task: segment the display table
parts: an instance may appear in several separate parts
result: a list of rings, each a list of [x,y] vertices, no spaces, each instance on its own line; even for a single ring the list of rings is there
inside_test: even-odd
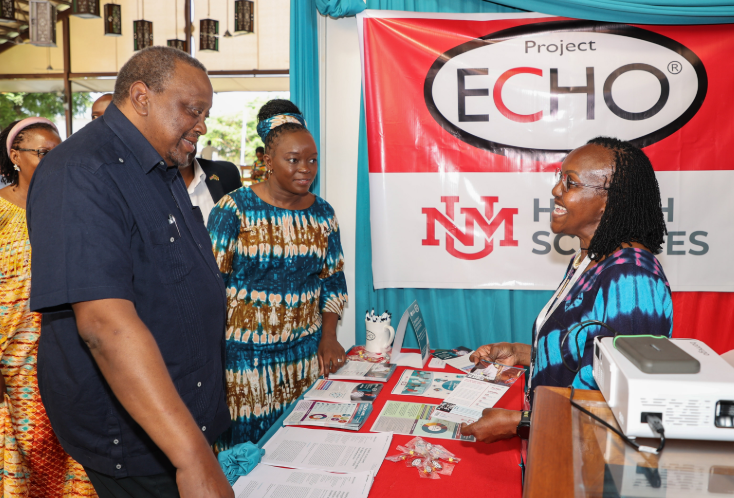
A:
[[[429,441],[442,445],[462,459],[456,466],[451,476],[442,476],[440,480],[422,479],[415,469],[408,468],[401,462],[385,461],[379,470],[370,493],[370,497],[423,497],[428,495],[447,496],[472,495],[479,493],[485,493],[506,498],[521,497],[520,438],[514,438],[490,444],[442,439],[425,438]],[[387,400],[432,404],[437,405],[442,400],[418,396],[391,395],[391,392],[406,367],[398,367],[373,404],[373,410],[360,432],[369,432],[374,422]],[[524,383],[524,378],[515,383],[499,401],[495,407],[521,410],[522,406]],[[400,453],[396,447],[409,441],[413,436],[395,434],[388,455]],[[447,366],[442,370],[423,368],[428,371],[461,373],[455,369]]]

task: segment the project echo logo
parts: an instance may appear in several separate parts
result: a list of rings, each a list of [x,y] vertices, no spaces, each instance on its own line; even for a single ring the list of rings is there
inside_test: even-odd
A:
[[[520,26],[497,32],[463,44],[439,56],[427,74],[424,86],[424,99],[434,119],[452,135],[476,147],[505,155],[510,151],[553,154],[565,153],[599,135],[611,136],[630,141],[639,147],[645,147],[670,135],[687,123],[701,107],[709,85],[702,61],[688,48],[670,38],[636,27],[587,21],[552,21]]]

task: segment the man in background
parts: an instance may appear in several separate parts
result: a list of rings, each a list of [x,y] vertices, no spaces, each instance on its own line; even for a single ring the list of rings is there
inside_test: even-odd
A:
[[[242,186],[240,174],[237,167],[232,163],[225,161],[212,161],[201,158],[197,159],[192,155],[189,165],[178,167],[186,185],[189,196],[193,205],[198,206],[202,213],[204,224],[207,224],[210,211],[223,196],[237,189]]]
[[[213,155],[216,150],[215,148],[211,146],[211,140],[207,140],[207,146],[203,148],[201,154],[201,158],[204,159],[211,161],[213,159]]]
[[[92,121],[102,116],[109,105],[112,102],[113,94],[108,93],[103,95],[96,100],[92,106]]]

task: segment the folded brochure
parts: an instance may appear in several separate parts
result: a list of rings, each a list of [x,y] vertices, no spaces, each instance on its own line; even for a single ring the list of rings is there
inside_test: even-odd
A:
[[[382,388],[384,384],[376,383],[362,383],[356,384],[352,382],[342,382],[324,379],[320,379],[314,385],[304,396],[304,400],[317,401],[322,401],[338,403],[348,403],[363,402],[370,403],[375,400]]]
[[[329,380],[364,380],[380,382],[386,382],[392,375],[396,369],[396,365],[353,361],[347,361],[346,364],[335,373],[329,375]]]
[[[454,439],[468,441],[475,441],[474,436],[465,436],[460,433],[460,424],[449,421],[435,419],[435,413],[436,405],[419,403],[403,402],[388,400],[377,417],[370,430],[374,432],[391,432],[391,433],[443,439]]]
[[[405,395],[422,396],[441,399],[445,399],[455,388],[466,375],[460,374],[413,370],[407,369],[402,373],[400,378],[392,391],[392,394]]]
[[[434,418],[457,423],[472,423],[481,418],[483,409],[493,407],[502,396],[519,377],[523,375],[525,369],[506,366],[498,363],[488,363],[487,367],[467,375],[444,401],[436,409],[433,414]]]
[[[372,403],[330,403],[315,401],[301,400],[282,424],[286,426],[295,425],[303,425],[353,430],[359,430],[368,418],[372,410]]]

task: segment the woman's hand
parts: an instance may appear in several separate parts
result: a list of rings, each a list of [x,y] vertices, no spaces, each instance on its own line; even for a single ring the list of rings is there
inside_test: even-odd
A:
[[[327,378],[330,373],[334,373],[345,364],[346,360],[345,350],[336,339],[336,327],[339,317],[336,313],[326,312],[322,314],[322,337],[319,344],[318,351],[318,357],[320,370],[320,374]]]
[[[483,415],[478,421],[468,425],[462,423],[461,430],[462,435],[469,435],[473,436],[479,441],[490,443],[503,439],[507,439],[516,436],[518,423],[520,423],[522,412],[513,410],[509,410],[498,408],[488,408],[483,410]]]
[[[475,365],[482,359],[488,359],[495,362],[510,366],[518,365],[529,366],[531,349],[530,345],[519,343],[514,343],[503,342],[480,346],[469,358]]]

